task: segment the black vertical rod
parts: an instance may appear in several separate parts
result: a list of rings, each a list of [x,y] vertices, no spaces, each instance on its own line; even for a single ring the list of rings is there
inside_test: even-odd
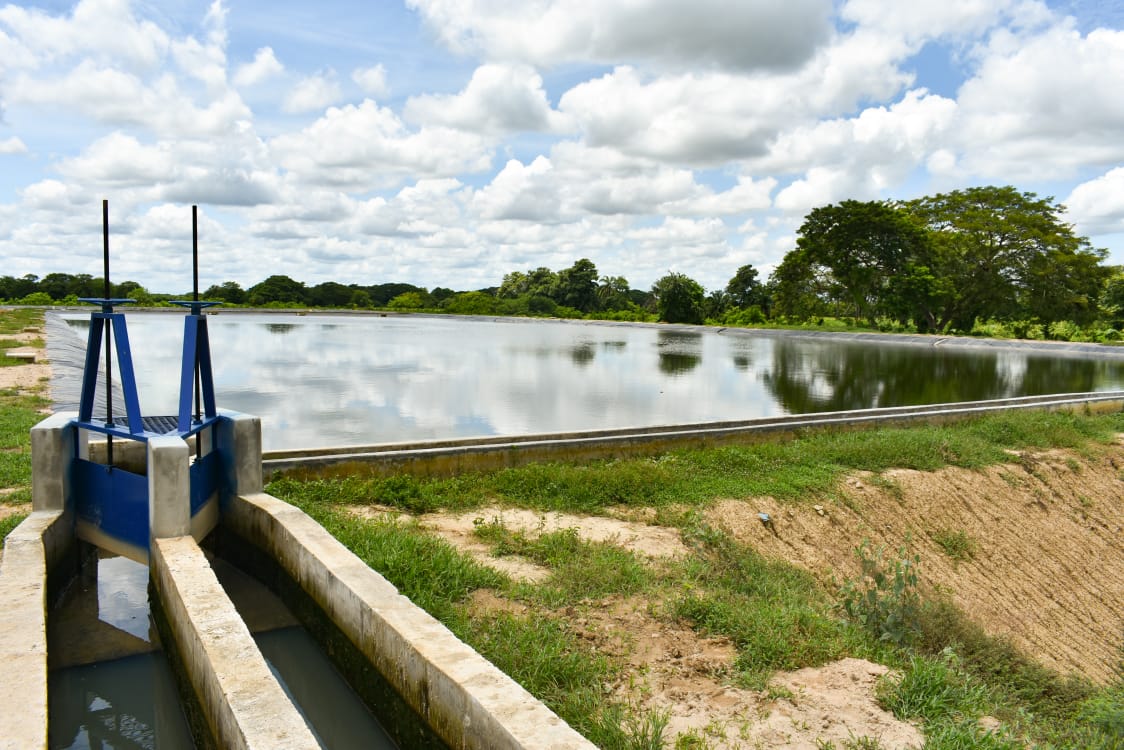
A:
[[[112,349],[111,343],[112,331],[111,321],[107,316],[104,320],[105,334],[105,362],[106,402],[106,419],[107,427],[112,427],[113,423],[112,408]],[[109,260],[109,235],[108,212],[108,200],[103,198],[103,263],[104,281],[103,286],[104,296],[107,306],[111,296],[111,290]],[[113,465],[113,438],[112,434],[107,434],[107,464],[111,469]]]
[[[198,238],[197,205],[192,205],[193,234],[193,302],[199,302],[198,261]],[[200,340],[197,335],[194,357],[195,395],[196,410],[195,415],[196,424],[201,422],[201,389],[199,352]],[[197,449],[199,446],[199,441],[197,437]],[[201,314],[199,310],[194,311]]]

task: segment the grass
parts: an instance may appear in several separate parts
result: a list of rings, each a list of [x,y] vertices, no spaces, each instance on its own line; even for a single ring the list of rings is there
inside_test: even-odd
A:
[[[963,530],[940,529],[932,533],[933,540],[944,552],[950,558],[955,562],[965,562],[974,558],[978,548],[977,541]]]
[[[16,308],[9,310],[0,310],[0,335],[9,335],[22,332],[25,327],[40,327],[43,322],[43,311],[31,308]]]
[[[0,520],[0,539],[6,538],[8,534],[26,518],[27,514],[22,512],[6,516]]]
[[[1124,683],[1100,689],[1078,678],[1063,678],[1030,659],[1002,639],[990,637],[951,604],[941,600],[923,601],[917,637],[898,648],[843,617],[838,593],[796,567],[768,559],[700,521],[702,509],[719,499],[768,495],[789,503],[809,503],[832,497],[841,478],[853,471],[883,472],[894,467],[932,470],[951,465],[974,469],[1012,460],[1007,451],[1059,447],[1092,454],[1124,430],[1124,415],[1018,412],[944,425],[800,434],[782,442],[678,451],[658,457],[571,464],[551,463],[443,478],[274,479],[266,490],[301,506],[410,596],[601,747],[624,748],[656,747],[666,728],[666,717],[608,698],[604,690],[629,667],[623,657],[599,652],[573,627],[573,611],[627,597],[646,597],[650,616],[692,626],[703,634],[728,636],[738,649],[735,662],[725,678],[747,687],[765,688],[773,671],[817,665],[845,656],[866,657],[901,669],[901,678],[882,687],[883,701],[898,715],[923,722],[927,748],[1083,747],[1120,750],[1124,715]],[[474,533],[498,555],[520,555],[550,570],[541,584],[517,583],[470,560],[407,519],[359,520],[346,506],[376,503],[415,513],[497,505],[594,514],[609,508],[655,509],[659,522],[679,527],[690,554],[678,562],[653,564],[611,545],[585,542],[572,530],[535,534],[480,519]],[[952,559],[971,559],[978,542],[963,531],[939,528],[931,535]],[[480,613],[470,606],[472,592],[482,587],[514,603],[513,612]],[[985,711],[1001,719],[1001,729],[988,733],[977,721]],[[878,747],[875,739],[857,737],[845,746]],[[682,735],[685,743],[706,738]]]
[[[812,502],[830,496],[842,476],[857,469],[879,473],[894,467],[932,471],[949,465],[975,469],[1011,460],[1005,450],[1054,447],[1083,449],[1091,442],[1109,444],[1114,433],[1124,430],[1124,414],[1091,415],[1024,411],[985,417],[950,425],[923,425],[866,430],[809,432],[783,441],[672,452],[659,457],[597,461],[581,464],[543,463],[485,473],[469,473],[447,478],[423,478],[401,475],[384,478],[355,477],[305,480],[281,477],[271,483],[274,493],[317,502],[366,504],[377,503],[415,513],[469,509],[495,503],[535,509],[594,514],[611,507],[703,506],[719,497],[769,496],[788,502]]]

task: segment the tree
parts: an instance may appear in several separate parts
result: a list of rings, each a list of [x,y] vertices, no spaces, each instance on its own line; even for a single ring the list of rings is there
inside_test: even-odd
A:
[[[598,305],[601,310],[618,310],[627,309],[632,302],[629,297],[629,287],[627,279],[622,276],[615,277],[604,276],[599,279],[597,290]]]
[[[587,258],[577,260],[570,268],[559,271],[556,292],[553,296],[558,304],[574,308],[583,312],[589,312],[597,309],[598,303],[597,287],[598,273],[595,264]]]
[[[850,200],[839,204],[816,208],[808,214],[798,232],[797,247],[802,253],[795,259],[810,265],[813,277],[817,266],[827,271],[838,288],[831,291],[849,304],[851,314],[874,325],[884,301],[884,293],[894,278],[902,274],[910,263],[926,263],[929,258],[929,236],[924,227],[905,210],[885,202],[861,202]]]
[[[317,285],[307,290],[306,297],[308,304],[319,307],[328,307],[341,308],[349,305],[355,289],[336,282],[329,281]]]
[[[213,300],[222,301],[229,304],[244,304],[247,299],[247,294],[237,282],[231,281],[226,281],[219,285],[213,285],[207,288],[201,295],[205,300]]]
[[[741,308],[747,308],[753,305],[758,305],[762,310],[766,310],[770,307],[768,291],[758,278],[758,271],[751,265],[747,264],[740,267],[727,284],[725,291],[729,296],[732,304]]]
[[[1075,236],[1072,226],[1061,221],[1064,208],[1050,197],[1042,199],[1032,192],[1020,192],[1011,186],[999,187],[992,186],[971,188],[910,201],[903,206],[922,222],[934,236],[933,273],[946,281],[949,294],[940,312],[937,327],[970,330],[977,318],[1017,319],[1037,317],[1045,323],[1066,316],[1090,317],[1092,301],[1100,295],[1096,288],[1106,280],[1109,272],[1099,267],[1105,251],[1091,249],[1087,238]]]
[[[414,291],[401,294],[390,301],[386,306],[392,310],[417,310],[434,307],[434,303],[431,297],[427,294],[421,292]]]
[[[260,306],[272,303],[291,304],[306,304],[306,289],[304,284],[296,281],[285,275],[274,275],[248,289],[248,299],[251,304]]]
[[[660,320],[671,323],[686,323],[701,324],[703,320],[703,305],[705,293],[701,285],[683,274],[671,272],[657,281],[652,288],[652,294],[656,299],[656,307]]]

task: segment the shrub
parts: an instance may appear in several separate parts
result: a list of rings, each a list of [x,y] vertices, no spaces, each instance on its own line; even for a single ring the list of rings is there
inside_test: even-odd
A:
[[[918,591],[917,567],[920,560],[918,556],[910,554],[906,546],[900,547],[898,558],[888,562],[884,558],[884,548],[871,552],[869,540],[864,540],[856,550],[861,567],[859,578],[846,580],[841,589],[842,607],[846,614],[880,640],[903,646],[913,641],[919,632],[920,597]]]

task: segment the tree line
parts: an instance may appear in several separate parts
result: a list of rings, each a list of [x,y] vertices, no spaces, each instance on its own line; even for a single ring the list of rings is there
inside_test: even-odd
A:
[[[731,325],[859,326],[881,330],[1115,340],[1124,324],[1124,271],[1104,263],[1107,252],[1093,247],[1062,220],[1064,206],[1010,186],[969,188],[908,201],[846,201],[813,209],[799,228],[795,245],[766,281],[751,264],[739,267],[724,288],[709,291],[683,273],[668,272],[649,289],[633,289],[625,277],[601,275],[593,262],[583,257],[564,270],[542,267],[508,272],[498,287],[465,291],[392,283],[367,285],[326,282],[310,286],[284,275],[274,275],[246,289],[231,280],[205,289],[202,298],[255,307],[315,307],[607,319]],[[27,304],[77,303],[78,298],[102,296],[102,279],[54,272],[46,276],[0,277],[0,299]],[[152,306],[185,296],[150,293],[134,281],[113,285],[112,294]]]

